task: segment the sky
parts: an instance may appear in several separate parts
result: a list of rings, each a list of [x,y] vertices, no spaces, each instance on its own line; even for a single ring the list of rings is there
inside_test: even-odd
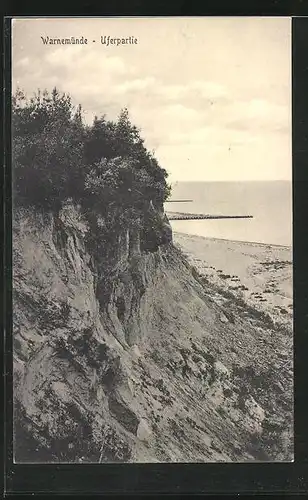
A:
[[[90,124],[95,114],[115,118],[123,107],[127,107],[133,123],[139,127],[147,147],[154,152],[161,165],[168,171],[170,181],[219,181],[292,180],[291,137],[291,18],[249,17],[168,17],[162,18],[83,18],[13,19],[12,62],[12,88],[22,88],[30,97],[38,88],[51,90],[55,86],[62,91],[70,93],[75,103],[80,103],[84,110],[84,119]],[[88,37],[88,45],[44,45],[40,36],[65,37]],[[103,46],[100,38],[104,35],[114,37],[136,37],[138,44]]]

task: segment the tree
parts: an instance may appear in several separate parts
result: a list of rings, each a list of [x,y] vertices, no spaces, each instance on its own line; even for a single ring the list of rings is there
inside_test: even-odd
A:
[[[100,117],[102,118],[95,117],[92,127],[89,128],[85,142],[85,160],[88,165],[92,165],[98,162],[103,158],[111,159],[112,158],[118,156],[117,151],[117,147],[115,137],[115,131],[116,125],[114,122],[106,120],[105,116]]]
[[[58,206],[61,201],[70,196],[80,197],[84,188],[83,155],[83,142],[84,130],[81,118],[81,106],[76,109],[72,105],[70,95],[60,94],[55,87],[50,95],[46,90],[42,94],[39,90],[29,101],[22,92],[18,91],[12,101],[13,148],[14,186],[17,196],[17,200],[50,208]]]
[[[12,99],[14,188],[17,202],[36,205],[56,211],[66,198],[71,198],[83,204],[85,208],[94,208],[106,217],[108,212],[114,221],[114,214],[122,211],[121,220],[136,219],[150,201],[161,203],[169,196],[170,188],[166,183],[167,172],[161,168],[154,155],[147,150],[138,128],[132,124],[127,109],[122,109],[116,121],[107,120],[105,116],[94,119],[92,126],[84,126],[81,106],[74,107],[70,96],[54,88],[51,93],[39,90],[29,100],[19,88]]]

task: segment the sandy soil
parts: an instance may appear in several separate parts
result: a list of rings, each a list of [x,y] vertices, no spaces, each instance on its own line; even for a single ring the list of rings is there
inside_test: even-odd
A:
[[[291,258],[289,249],[224,241],[174,234],[175,243],[183,248],[189,260],[172,245],[164,245],[158,252],[141,254],[137,261],[130,262],[120,244],[114,248],[119,260],[114,282],[114,290],[108,301],[108,311],[98,305],[99,288],[76,209],[71,206],[71,212],[60,214],[63,228],[55,230],[54,218],[27,210],[20,211],[14,222],[14,398],[15,456],[18,462],[28,463],[121,462],[226,462],[293,461],[293,336],[289,326],[291,322]],[[117,298],[125,296],[127,317],[120,316]],[[272,312],[276,319],[275,325],[264,310]]]
[[[290,247],[263,244],[259,243],[242,242],[208,238],[174,232],[174,243],[180,247],[187,257],[189,261],[201,274],[206,276],[209,281],[221,289],[226,290],[241,298],[250,305],[257,309],[268,313],[276,323],[280,323],[291,329],[293,318],[293,291],[292,268],[292,251]]]

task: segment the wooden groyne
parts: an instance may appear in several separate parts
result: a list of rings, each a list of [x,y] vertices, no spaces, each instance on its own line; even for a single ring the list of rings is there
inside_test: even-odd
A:
[[[166,212],[167,218],[168,216],[169,221],[174,220],[197,220],[218,219],[251,219],[254,217],[251,215],[223,215],[201,214],[192,214],[186,213],[170,212]]]

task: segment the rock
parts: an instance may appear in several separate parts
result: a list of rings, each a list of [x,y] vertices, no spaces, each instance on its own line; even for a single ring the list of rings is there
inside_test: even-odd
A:
[[[222,323],[228,323],[229,321],[227,317],[226,318],[225,314],[221,313],[219,317],[219,318]]]
[[[135,392],[134,388],[134,384],[132,379],[128,378],[127,381],[127,388],[130,393],[130,394],[133,398]]]
[[[263,408],[258,404],[252,396],[250,396],[250,397],[246,402],[246,408],[248,412],[248,414],[257,422],[261,424],[265,417],[265,412]]]
[[[277,388],[280,392],[284,393],[285,389],[281,382],[277,381],[279,382],[277,382],[274,384],[275,388]]]
[[[135,343],[133,346],[132,344],[131,351],[135,356],[139,358],[141,355],[139,348]]]
[[[112,394],[109,399],[109,409],[111,413],[122,426],[127,430],[132,433],[136,435],[139,423],[139,419],[132,409],[128,407],[125,401],[122,400],[119,396]]]
[[[137,436],[140,440],[145,441],[147,441],[150,437],[152,433],[152,431],[150,427],[147,422],[143,419],[141,419],[137,430]]]
[[[219,378],[226,378],[230,377],[230,372],[226,366],[221,362],[220,361],[216,361],[214,364],[214,368],[215,372]]]

